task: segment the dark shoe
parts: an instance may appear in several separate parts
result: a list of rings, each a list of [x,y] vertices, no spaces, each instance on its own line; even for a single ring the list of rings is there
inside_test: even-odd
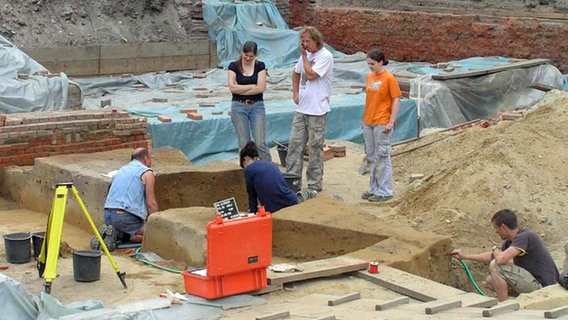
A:
[[[309,189],[302,190],[296,193],[296,195],[298,199],[298,203],[300,203],[312,198],[314,198],[316,197],[318,192],[316,190],[308,188]]]
[[[107,225],[107,229],[105,237],[103,237],[104,242],[106,246],[109,251],[114,251],[117,247],[117,242],[119,233],[120,232],[111,225]]]
[[[362,194],[361,199],[366,200],[368,200],[372,195],[373,197],[373,194],[367,191]]]
[[[384,202],[392,199],[394,197],[392,196],[387,196],[373,195],[368,198],[369,203],[370,202]]]
[[[98,227],[98,231],[106,246],[109,251],[112,251],[116,249],[118,244],[118,238],[119,232],[112,225],[108,224],[104,224]],[[97,237],[93,236],[90,241],[90,248],[93,250],[100,250],[102,249],[99,241]]]
[[[560,275],[559,280],[558,278],[558,283],[564,288],[568,290],[568,275]]]
[[[91,250],[100,250],[101,248],[99,241],[96,235],[94,236],[92,236],[90,242],[90,246]],[[102,224],[98,229],[98,233],[100,234],[101,238],[105,239],[105,238],[107,234],[107,226],[106,224]]]
[[[90,246],[91,250],[100,250],[100,246],[98,238],[96,236],[92,236],[90,240]]]

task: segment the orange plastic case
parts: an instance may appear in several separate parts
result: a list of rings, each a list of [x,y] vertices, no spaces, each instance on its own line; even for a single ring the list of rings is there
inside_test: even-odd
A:
[[[271,264],[272,246],[272,214],[265,212],[262,207],[256,215],[230,220],[224,220],[218,215],[215,220],[207,224],[207,255],[206,268],[182,271],[186,293],[209,299],[213,299],[236,294],[258,290],[267,286],[266,268]]]

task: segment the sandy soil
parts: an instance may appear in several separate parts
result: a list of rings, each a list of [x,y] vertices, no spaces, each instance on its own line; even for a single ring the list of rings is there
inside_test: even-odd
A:
[[[62,242],[69,246],[69,250],[65,250],[58,261],[57,269],[58,277],[53,281],[51,294],[63,303],[93,299],[102,301],[108,307],[155,297],[169,289],[175,292],[184,292],[183,279],[181,275],[158,270],[135,260],[126,250],[116,250],[111,254],[121,272],[125,271],[128,289],[123,288],[107,257],[103,255],[101,259],[101,277],[99,281],[87,283],[74,281],[74,276],[72,250],[87,250],[91,233],[66,223],[62,235]],[[332,278],[328,280],[318,280],[286,286],[286,290],[262,296],[270,301],[284,301],[314,293],[343,295],[348,292],[362,291],[365,297],[389,300],[397,295],[393,292],[376,286],[366,281],[347,276]],[[326,162],[327,173],[325,187],[332,194],[340,196],[347,201],[358,202],[359,195],[365,187],[365,181],[369,178],[357,175],[358,165],[363,156],[363,150],[359,145],[343,142],[348,146],[348,156],[344,158],[335,158]],[[43,232],[47,223],[47,213],[39,213],[19,208],[13,202],[0,198],[0,235],[18,232]],[[44,280],[38,277],[33,256],[28,264],[7,264],[4,246],[0,246],[0,265],[8,265],[9,269],[2,272],[23,284],[31,294],[38,295],[44,288]],[[159,264],[174,269],[183,269],[184,262],[170,260]],[[282,263],[290,261],[277,257],[273,263]],[[277,151],[273,149],[273,158],[278,161]],[[336,144],[341,142],[328,141],[328,144]],[[359,181],[356,183],[347,183],[355,179]],[[366,205],[361,199],[361,205]],[[213,163],[206,166],[216,165]]]
[[[396,198],[386,203],[372,204],[360,199],[360,194],[367,189],[368,177],[357,174],[364,154],[360,145],[329,140],[328,144],[343,144],[347,146],[347,157],[334,158],[325,162],[324,193],[339,196],[347,203],[396,224],[407,225],[417,229],[451,236],[455,246],[470,251],[486,250],[499,240],[490,226],[490,216],[502,207],[518,210],[521,225],[537,230],[543,238],[561,269],[564,256],[565,232],[568,222],[563,216],[566,208],[565,192],[568,186],[566,171],[568,133],[563,126],[568,120],[568,93],[556,91],[546,94],[541,103],[534,108],[526,111],[521,119],[514,121],[491,122],[490,127],[475,126],[431,134],[416,141],[393,147],[393,160]],[[181,276],[157,270],[135,261],[121,250],[112,254],[121,271],[126,271],[129,289],[123,289],[106,257],[102,256],[101,281],[89,283],[78,283],[73,280],[72,258],[68,256],[59,259],[58,271],[59,277],[54,280],[52,294],[65,303],[97,298],[109,306],[154,297],[167,289],[183,292],[183,282]],[[377,288],[371,289],[364,281],[346,278],[294,285],[293,289],[265,296],[271,301],[311,293],[324,293],[341,295],[353,290],[353,286],[366,294],[375,294],[388,298],[389,292]],[[0,234],[28,231],[40,231],[45,228],[47,215],[20,209],[10,202],[3,199],[0,203]],[[34,262],[20,265],[10,264],[6,274],[23,283],[34,295],[42,290],[43,280],[38,278]],[[87,249],[90,234],[66,224],[62,240],[68,243],[71,249]],[[485,272],[485,266],[471,263],[476,279],[482,279]],[[0,264],[6,264],[4,247],[0,247]],[[457,285],[468,291],[473,291],[465,281],[459,281]],[[425,178],[411,181],[411,176],[422,173]],[[279,157],[273,149],[275,161]]]

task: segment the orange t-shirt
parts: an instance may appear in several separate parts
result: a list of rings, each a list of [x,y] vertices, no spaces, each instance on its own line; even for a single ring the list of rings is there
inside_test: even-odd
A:
[[[401,92],[397,81],[394,75],[385,70],[379,74],[369,73],[367,77],[365,111],[364,109],[363,122],[366,125],[386,125],[390,119],[393,99],[401,96]]]

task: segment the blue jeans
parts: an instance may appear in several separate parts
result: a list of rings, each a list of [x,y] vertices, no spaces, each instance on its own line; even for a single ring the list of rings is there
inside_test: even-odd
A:
[[[391,151],[391,133],[383,133],[385,126],[383,125],[370,126],[368,125],[363,125],[363,133],[365,145],[365,150],[370,167],[370,187],[369,192],[372,194],[382,196],[393,196],[393,181],[392,174]]]
[[[134,215],[122,210],[118,211],[113,209],[104,209],[105,224],[110,224],[120,232],[127,233],[131,236],[133,235],[144,226],[145,223],[144,220]]]
[[[238,138],[239,150],[245,146],[247,142],[253,140],[258,147],[260,158],[267,161],[272,161],[272,160],[268,146],[266,142],[266,113],[264,103],[262,100],[250,105],[245,104],[238,101],[232,101],[231,108],[231,119],[235,129]]]

